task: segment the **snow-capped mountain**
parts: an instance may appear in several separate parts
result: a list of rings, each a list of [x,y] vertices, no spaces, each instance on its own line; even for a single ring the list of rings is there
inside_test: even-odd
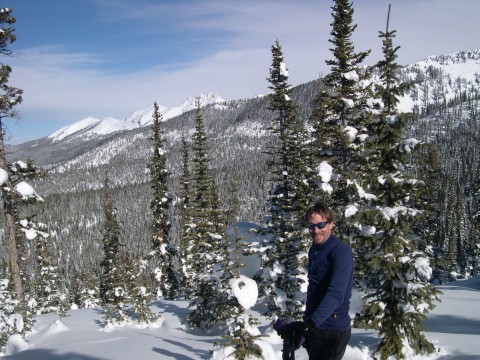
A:
[[[153,105],[134,112],[125,119],[106,118],[102,120],[90,117],[74,123],[56,131],[47,137],[17,145],[7,145],[12,159],[21,159],[31,158],[36,164],[53,166],[70,161],[77,163],[96,163],[97,152],[104,148],[115,148],[115,154],[119,151],[118,147],[107,143],[113,141],[111,136],[147,128],[152,119]],[[414,87],[400,99],[399,108],[401,112],[415,112],[415,114],[427,114],[439,106],[449,105],[453,102],[457,104],[467,98],[477,98],[479,93],[480,75],[480,50],[469,50],[446,55],[431,56],[423,61],[403,67],[400,76],[402,81],[409,80],[415,81]],[[238,100],[225,100],[217,95],[211,93],[198,97],[201,106],[209,110],[205,117],[207,121],[216,122],[221,129],[216,129],[212,134],[213,148],[221,148],[222,144],[216,144],[217,140],[222,141],[240,132],[259,138],[266,136],[265,130],[271,114],[268,110],[268,101],[266,97]],[[160,106],[160,110],[168,128],[167,132],[173,137],[179,137],[180,132],[190,133],[194,128],[193,123],[187,124],[193,117],[187,116],[195,107],[196,97],[190,97],[180,104],[170,107]],[[306,119],[310,116],[312,98],[319,90],[321,80],[317,79],[293,88],[293,98],[298,103],[300,115]],[[101,157],[107,158],[104,150]]]
[[[402,71],[404,77],[418,82],[410,92],[400,99],[399,109],[404,112],[411,112],[415,107],[420,108],[427,103],[436,103],[441,99],[447,102],[459,97],[463,94],[474,92],[480,82],[480,50],[473,50],[444,55],[433,55],[423,61],[404,67]],[[125,119],[118,119],[107,117],[102,120],[92,117],[87,118],[66,126],[56,131],[47,137],[51,142],[57,142],[63,140],[69,141],[75,139],[87,140],[96,137],[113,133],[119,131],[131,130],[150,125],[152,120],[153,104],[146,108],[135,111]],[[209,93],[194,97],[190,97],[182,103],[169,107],[158,104],[164,121],[178,116],[196,108],[195,102],[198,98],[201,107],[212,104],[217,104],[219,109],[225,107],[228,101],[215,94]]]
[[[414,80],[416,83],[413,89],[401,99],[400,108],[403,111],[411,111],[416,107],[420,109],[429,105],[439,105],[440,101],[446,104],[456,99],[460,99],[468,94],[478,94],[480,81],[480,49],[475,50],[458,52],[451,54],[431,56],[420,62],[406,66],[401,71],[405,79]]]
[[[425,60],[409,66],[407,67],[415,67],[415,66],[426,69],[431,66],[441,69],[452,76],[465,78],[470,81],[474,81],[478,79],[480,75],[480,49],[475,50],[459,52],[447,55],[440,55],[430,56]]]
[[[101,120],[93,117],[89,117],[61,128],[50,135],[47,138],[54,142],[66,139],[71,140],[75,138],[81,138],[84,140],[101,135],[106,135],[114,132],[134,129],[152,124],[153,104],[147,108],[140,110],[134,112],[124,120],[108,117]],[[228,101],[215,94],[210,93],[200,95],[196,97],[189,97],[183,102],[174,106],[170,107],[159,105],[159,109],[162,114],[163,121],[173,118],[191,110],[195,109],[197,98],[201,107],[212,104],[217,104],[221,107]]]

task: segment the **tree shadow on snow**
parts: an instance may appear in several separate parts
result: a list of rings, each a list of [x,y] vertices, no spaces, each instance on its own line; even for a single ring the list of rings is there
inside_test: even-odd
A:
[[[164,355],[173,357],[177,360],[184,360],[205,359],[209,359],[210,357],[209,351],[207,350],[196,349],[182,342],[169,339],[163,339],[163,341],[184,349],[191,353],[193,357],[189,357],[189,356],[171,352],[170,350],[159,348],[153,348],[153,351]],[[213,340],[212,343],[213,345]]]
[[[156,348],[151,349],[155,352],[167,357],[167,356],[173,358],[177,360],[193,360],[196,359],[185,355],[177,354],[179,353],[174,353],[166,349]]]
[[[480,335],[480,321],[461,317],[457,317],[448,315],[437,315],[425,320],[424,324],[429,328],[429,332],[447,333],[458,334],[465,334]]]
[[[175,314],[183,321],[186,317],[186,316],[191,310],[175,304],[175,301],[163,301],[160,303],[156,303],[158,313],[159,313],[161,316],[163,312],[174,314]]]

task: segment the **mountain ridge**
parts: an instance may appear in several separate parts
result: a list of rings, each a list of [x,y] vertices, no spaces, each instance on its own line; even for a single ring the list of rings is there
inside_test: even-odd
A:
[[[151,124],[153,109],[153,102],[149,107],[134,111],[126,119],[118,119],[111,117],[99,119],[92,116],[76,121],[57,130],[46,137],[37,139],[18,145],[29,144],[32,148],[43,139],[55,142],[79,139],[88,140],[96,136],[104,136],[119,131],[127,131]],[[460,51],[449,54],[432,55],[421,61],[403,67],[403,72],[412,80],[417,80],[419,71],[426,73],[432,72],[432,68],[445,73],[452,81],[459,77],[466,81],[466,86],[471,88],[477,86],[480,82],[480,48],[466,51]],[[232,100],[226,100],[214,92],[189,97],[181,103],[169,107],[158,104],[164,121],[171,119],[184,113],[195,109],[195,100],[199,99],[201,108],[212,104],[217,104],[219,109],[228,105]],[[403,97],[400,102],[399,109],[405,112],[412,111],[416,101],[411,101],[411,97]],[[446,91],[446,100],[451,100],[455,95],[456,91]]]
[[[15,160],[24,160],[29,157],[38,164],[53,167],[57,164],[62,166],[80,156],[86,159],[86,153],[92,154],[92,159],[85,162],[95,164],[95,151],[90,151],[111,141],[118,134],[130,131],[141,131],[152,122],[153,104],[147,108],[135,111],[124,120],[109,118],[101,120],[90,117],[71,124],[58,130],[47,137],[16,145],[7,145],[8,157]],[[403,67],[400,71],[403,80],[412,80],[416,82],[415,86],[400,99],[399,110],[403,112],[413,112],[418,114],[434,106],[440,106],[440,101],[449,102],[464,98],[466,93],[479,93],[480,75],[480,50],[470,50],[444,55],[433,55],[423,61]],[[249,134],[256,133],[257,138],[265,136],[265,123],[272,116],[267,110],[269,101],[264,95],[249,99],[235,100],[226,100],[211,92],[195,97],[190,97],[181,103],[171,107],[159,106],[164,120],[167,124],[176,118],[174,127],[167,126],[167,135],[176,141],[179,139],[179,127],[183,128],[182,132],[189,135],[193,130],[193,117],[184,116],[194,109],[197,97],[203,109],[209,109],[205,117],[211,116],[216,119],[228,117],[233,118],[230,132],[236,132],[240,128],[250,127]],[[305,119],[309,117],[311,102],[321,78],[295,87],[291,91],[306,92],[296,97],[301,114]],[[214,144],[219,139],[231,135],[218,133],[216,129],[212,134]],[[186,119],[190,119],[190,126],[185,127]],[[254,108],[260,104],[262,111]],[[77,159],[76,163],[82,162]]]
[[[153,111],[153,103],[147,108],[135,111],[124,120],[118,119],[111,117],[107,117],[102,120],[92,117],[91,116],[63,127],[49,135],[45,137],[53,142],[57,142],[64,139],[71,140],[76,137],[90,138],[97,135],[106,135],[114,132],[121,131],[130,130],[151,124]],[[164,121],[180,115],[188,111],[195,110],[197,98],[201,107],[211,104],[221,104],[228,101],[213,93],[201,94],[195,97],[189,97],[181,103],[170,107],[159,105],[159,109],[162,115]]]

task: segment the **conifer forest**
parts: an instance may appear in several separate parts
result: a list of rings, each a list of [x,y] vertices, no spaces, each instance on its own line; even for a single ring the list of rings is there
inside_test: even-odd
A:
[[[438,299],[437,284],[480,275],[480,105],[480,74],[473,79],[450,74],[437,65],[460,64],[470,60],[480,61],[480,49],[433,56],[426,62],[401,67],[396,60],[402,44],[396,44],[394,25],[389,22],[390,8],[385,10],[385,27],[371,43],[382,49],[383,60],[367,66],[370,49],[356,49],[351,37],[355,30],[352,1],[332,0],[331,51],[325,60],[331,73],[293,88],[289,83],[288,53],[284,53],[279,40],[271,42],[271,67],[265,70],[269,95],[205,105],[197,98],[194,109],[165,121],[155,102],[149,126],[87,138],[68,138],[55,142],[46,138],[19,145],[6,144],[3,127],[18,117],[15,106],[22,102],[22,90],[10,84],[9,45],[15,41],[15,13],[5,8],[0,13],[0,100],[0,181],[2,188],[0,275],[0,354],[10,333],[26,334],[33,326],[36,315],[53,311],[61,314],[72,306],[103,308],[106,326],[132,316],[143,322],[153,321],[147,305],[159,298],[192,301],[187,325],[205,330],[222,325],[240,360],[260,351],[248,345],[252,338],[241,308],[229,289],[229,280],[240,275],[242,266],[239,254],[260,258],[256,279],[267,316],[301,319],[305,301],[300,290],[305,278],[309,241],[303,218],[306,208],[320,198],[335,210],[335,234],[353,248],[355,261],[355,284],[365,303],[353,326],[377,329],[382,339],[376,350],[377,359],[401,358],[405,342],[419,354],[434,352],[434,346],[421,334],[422,323]],[[264,237],[263,243],[244,243],[236,234],[240,222],[249,223]],[[404,108],[405,98],[412,105],[408,113]],[[279,305],[279,293],[289,300]],[[284,269],[272,277],[272,269]]]

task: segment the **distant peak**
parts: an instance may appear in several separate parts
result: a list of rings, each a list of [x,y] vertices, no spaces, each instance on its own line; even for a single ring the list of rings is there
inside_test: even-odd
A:
[[[450,54],[434,55],[427,58],[424,62],[435,62],[441,65],[459,64],[464,63],[471,61],[480,61],[480,49],[475,49],[477,50],[461,51]]]
[[[111,117],[107,117],[102,120],[92,117],[88,117],[72,124],[61,128],[47,137],[54,142],[62,140],[70,136],[76,136],[89,137],[97,135],[104,135],[118,131],[127,130],[150,125],[152,123],[153,107],[153,102],[149,107],[135,111],[124,120],[119,120]],[[159,105],[159,109],[164,120],[171,119],[184,113],[195,109],[197,98],[201,107],[213,104],[223,104],[228,101],[213,93],[207,93],[192,97],[188,97],[185,101],[171,107]]]
[[[197,99],[198,99],[200,107],[203,107],[212,104],[222,104],[228,101],[213,93],[208,93],[206,94],[201,94],[197,96],[192,97],[188,97],[185,101],[170,108],[166,109],[166,111],[162,112],[163,118],[164,120],[172,118],[180,115],[184,113],[195,109]]]
[[[100,122],[100,120],[92,117],[88,117],[70,125],[65,126],[48,136],[48,138],[54,141],[58,141],[64,138],[77,132],[96,125]]]

